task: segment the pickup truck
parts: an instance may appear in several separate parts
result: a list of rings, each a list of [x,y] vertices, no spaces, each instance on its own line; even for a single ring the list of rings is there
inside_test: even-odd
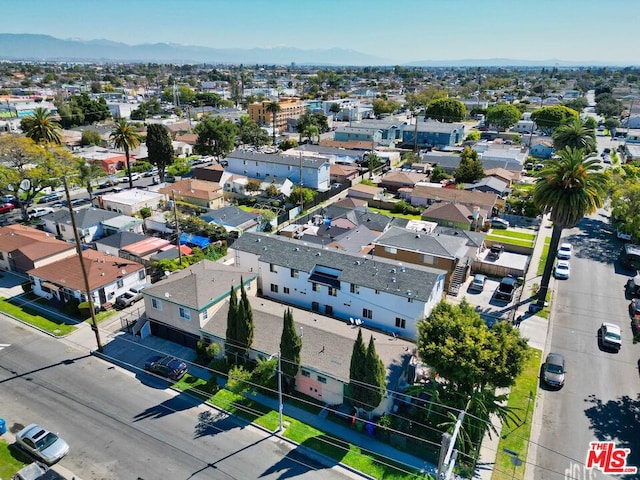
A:
[[[494,294],[496,299],[504,301],[509,302],[513,299],[513,296],[517,288],[517,282],[516,278],[510,277],[504,277],[501,281],[497,289]]]
[[[120,295],[116,299],[116,305],[121,306],[119,307],[125,308],[142,299],[141,289],[137,288],[131,288],[130,290]]]
[[[495,244],[493,245],[492,245],[487,255],[487,259],[490,259],[497,260],[503,252],[505,247],[501,244]]]

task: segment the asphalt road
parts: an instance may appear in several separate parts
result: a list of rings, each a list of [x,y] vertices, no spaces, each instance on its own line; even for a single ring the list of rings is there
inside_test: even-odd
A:
[[[540,389],[537,417],[537,439],[535,428],[531,439],[540,446],[531,445],[535,452],[535,467],[529,466],[528,479],[574,479],[579,480],[612,478],[596,470],[589,471],[584,468],[590,441],[613,440],[620,447],[631,448],[627,464],[640,466],[640,379],[638,369],[640,345],[633,345],[628,306],[630,301],[625,298],[624,285],[633,273],[625,270],[619,265],[618,257],[622,244],[609,229],[607,213],[603,211],[581,221],[577,228],[565,231],[563,240],[573,243],[574,254],[571,260],[571,279],[558,282],[553,302],[547,350],[565,355],[567,372],[566,385],[559,391]],[[600,348],[597,336],[598,328],[603,321],[615,323],[621,327],[623,344],[620,353],[611,353]],[[636,475],[619,478],[640,478]]]
[[[96,479],[247,479],[251,478],[278,479],[292,477],[328,480],[347,478],[338,471],[326,468],[305,458],[296,447],[207,407],[188,396],[167,391],[165,383],[142,372],[134,376],[59,341],[34,331],[0,315],[0,416],[6,419],[7,426],[14,434],[27,423],[36,422],[58,432],[71,446],[70,453],[60,463],[85,480]]]

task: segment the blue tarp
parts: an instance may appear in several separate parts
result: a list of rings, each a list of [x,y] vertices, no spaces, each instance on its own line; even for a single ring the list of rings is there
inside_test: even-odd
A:
[[[209,239],[205,237],[190,234],[180,233],[180,244],[184,245],[195,246],[201,248],[205,248],[211,243]]]

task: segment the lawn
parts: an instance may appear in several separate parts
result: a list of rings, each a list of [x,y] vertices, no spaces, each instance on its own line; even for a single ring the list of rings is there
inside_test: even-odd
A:
[[[0,298],[0,311],[31,325],[57,336],[64,336],[76,330],[75,326],[48,319],[42,316],[36,311],[26,306],[15,305],[5,298]]]
[[[375,208],[371,207],[368,207],[368,210],[377,213],[388,216],[393,217],[401,218],[411,220],[420,220],[422,219],[421,215],[394,213],[388,210]]]
[[[532,233],[516,231],[512,230],[499,230],[493,229],[489,235],[514,238],[526,240],[532,242],[535,240],[536,235]]]
[[[544,240],[544,246],[541,255],[537,270],[537,275],[540,276],[544,273],[544,270],[548,255],[551,238],[552,237],[546,237]]]
[[[375,478],[393,480],[407,480],[416,478],[415,472],[407,472],[400,464],[392,465],[390,461],[369,453],[363,453],[359,447],[349,444],[338,438],[325,433],[288,416],[284,416],[283,421],[285,428],[283,436],[333,459],[337,462],[343,463]],[[279,424],[278,412],[271,409],[251,399],[243,397],[224,389],[219,390],[211,395],[203,390],[206,381],[188,374],[173,386],[182,391],[187,391],[228,412],[246,420],[257,424],[270,431],[275,431]]]
[[[12,449],[9,444],[4,441],[5,440],[0,439],[0,479],[9,479],[19,470],[26,464],[19,460],[12,455]]]
[[[518,424],[503,425],[501,433],[496,461],[492,475],[492,480],[523,479],[525,471],[524,465],[513,468],[512,456],[504,451],[506,449],[517,453],[519,458],[526,462],[530,438],[532,420],[539,380],[538,379],[540,369],[542,352],[536,349],[530,349],[531,354],[521,374],[517,377],[516,382],[509,392],[508,407],[515,409],[520,418]]]
[[[493,233],[486,236],[486,240],[497,242],[504,244],[520,246],[529,248],[533,248],[536,243],[532,240],[528,240],[499,235]]]

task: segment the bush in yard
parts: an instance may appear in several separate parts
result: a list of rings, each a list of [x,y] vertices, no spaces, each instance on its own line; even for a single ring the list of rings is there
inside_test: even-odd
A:
[[[196,345],[196,349],[197,359],[202,361],[203,363],[207,364],[213,360],[213,359],[217,358],[220,352],[220,346],[216,343],[209,343],[202,340],[199,340]]]
[[[393,214],[394,213],[407,214],[411,214],[416,215],[420,214],[420,209],[412,206],[406,202],[402,201],[398,201],[400,202],[395,203],[392,209]]]

